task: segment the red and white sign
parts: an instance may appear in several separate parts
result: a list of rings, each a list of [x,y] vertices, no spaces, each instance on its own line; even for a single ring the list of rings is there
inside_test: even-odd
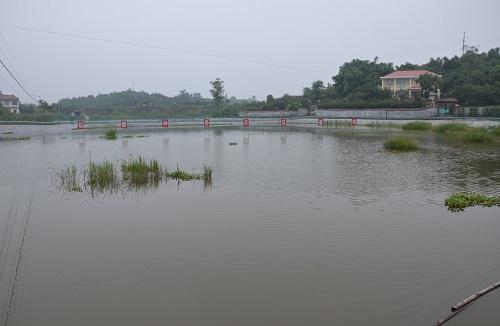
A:
[[[324,119],[322,118],[318,118],[318,126],[324,126]]]
[[[169,120],[167,119],[163,119],[162,122],[162,128],[168,128],[169,126]]]
[[[280,122],[280,125],[283,127],[287,126],[287,119],[282,118]]]
[[[352,125],[357,125],[358,121],[358,119],[356,118],[352,118]]]
[[[249,125],[249,120],[248,118],[244,118],[243,121],[243,126],[245,127],[249,127],[250,123]]]
[[[120,128],[128,128],[128,122],[126,120],[122,120],[120,123]]]
[[[203,120],[203,126],[205,127],[209,127],[210,125],[210,120],[206,118],[206,119]]]
[[[83,129],[85,128],[85,124],[84,120],[79,120],[77,123],[77,129]]]

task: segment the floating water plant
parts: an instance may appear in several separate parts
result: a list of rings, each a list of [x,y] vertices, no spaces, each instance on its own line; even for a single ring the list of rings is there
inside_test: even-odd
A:
[[[170,178],[183,181],[188,181],[197,179],[201,179],[201,175],[193,174],[191,174],[185,171],[179,169],[179,166],[177,166],[176,170],[175,170],[172,172],[168,172],[167,175]]]
[[[390,139],[384,142],[384,147],[386,150],[393,151],[405,152],[417,150],[418,146],[415,141],[411,139],[400,137],[396,138]]]
[[[500,206],[500,196],[488,196],[473,192],[458,192],[453,194],[446,198],[444,202],[445,206],[447,206],[449,210],[454,211],[463,211],[465,208],[475,206],[491,207],[496,206]]]
[[[109,140],[113,140],[117,139],[117,134],[115,129],[109,129],[107,130],[106,130],[105,134],[105,138]]]
[[[432,129],[432,124],[428,122],[420,121],[413,121],[415,122],[410,122],[403,125],[402,126],[401,128],[404,130],[411,131],[424,131]]]

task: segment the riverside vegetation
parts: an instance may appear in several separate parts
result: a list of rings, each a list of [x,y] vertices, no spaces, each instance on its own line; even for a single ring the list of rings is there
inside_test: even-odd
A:
[[[158,187],[162,181],[174,180],[179,182],[199,180],[203,182],[204,187],[210,187],[212,183],[212,178],[213,170],[211,166],[204,164],[200,173],[192,173],[182,170],[177,166],[176,170],[170,171],[164,167],[155,159],[145,159],[141,156],[121,162],[119,165],[109,161],[104,161],[99,163],[91,162],[80,170],[75,163],[59,171],[54,174],[53,180],[59,188],[69,192],[82,192],[86,190],[93,194],[96,192],[101,193],[112,193],[122,190],[131,190],[135,191]]]

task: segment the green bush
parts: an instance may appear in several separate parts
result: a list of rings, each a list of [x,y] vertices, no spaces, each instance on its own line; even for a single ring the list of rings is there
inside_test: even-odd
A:
[[[386,150],[393,151],[405,152],[409,151],[413,151],[418,149],[418,144],[417,146],[416,142],[411,139],[405,138],[399,137],[401,138],[396,138],[390,139],[384,142],[384,147]]]
[[[403,125],[402,128],[404,130],[419,131],[423,131],[432,129],[432,124],[428,122],[420,121],[416,121],[414,122],[410,122]]]

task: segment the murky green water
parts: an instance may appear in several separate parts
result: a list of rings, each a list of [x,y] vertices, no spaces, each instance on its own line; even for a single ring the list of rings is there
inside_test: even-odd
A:
[[[148,137],[106,140],[91,132],[0,143],[0,306],[3,325],[301,325],[428,325],[444,316],[455,302],[500,279],[500,210],[496,208],[471,208],[462,213],[449,213],[441,202],[451,192],[468,190],[491,194],[500,194],[500,148],[468,149],[444,145],[433,133],[417,135],[424,149],[415,153],[393,154],[382,151],[383,140],[398,131],[361,129],[300,129],[289,128],[235,128],[179,129],[143,134]],[[121,192],[113,195],[99,194],[94,198],[85,193],[68,193],[57,189],[50,180],[54,172],[72,163],[82,165],[89,162],[91,156],[93,161],[108,160],[116,161],[137,155],[159,159],[164,166],[175,168],[177,164],[188,171],[198,171],[205,162],[214,168],[213,186],[207,189],[201,182],[170,182],[143,192]],[[490,308],[480,318],[498,323],[500,316]]]

